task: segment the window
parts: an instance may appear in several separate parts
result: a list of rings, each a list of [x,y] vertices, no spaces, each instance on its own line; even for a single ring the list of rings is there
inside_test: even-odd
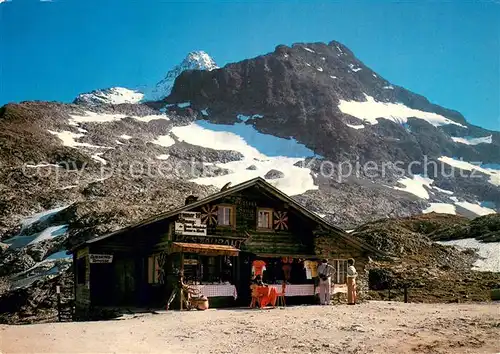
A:
[[[259,229],[272,229],[272,210],[270,209],[258,209],[258,223],[257,225]]]
[[[217,223],[221,226],[234,226],[234,207],[232,206],[218,206]]]
[[[347,266],[347,260],[343,260],[341,259],[339,260],[333,260],[332,264],[336,271],[334,275],[332,277],[332,281],[336,284],[345,284],[346,282]]]

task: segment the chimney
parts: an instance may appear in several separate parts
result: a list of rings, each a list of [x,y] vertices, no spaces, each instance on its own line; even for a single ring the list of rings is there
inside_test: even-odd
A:
[[[198,196],[191,195],[189,196],[185,199],[185,205],[186,205],[196,202],[198,200]]]

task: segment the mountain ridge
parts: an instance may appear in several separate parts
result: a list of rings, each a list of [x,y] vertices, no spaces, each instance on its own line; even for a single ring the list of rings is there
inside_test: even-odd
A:
[[[389,218],[406,218],[421,214],[423,219],[434,218],[433,212],[443,211],[472,218],[498,212],[500,206],[500,133],[471,125],[460,113],[434,105],[425,98],[389,82],[363,64],[348,48],[337,42],[279,46],[271,53],[209,70],[191,70],[181,63],[163,83],[173,84],[171,95],[149,102],[132,90],[111,88],[80,95],[70,104],[40,101],[6,105],[0,108],[0,275],[4,277],[6,287],[0,280],[0,303],[25,303],[28,312],[33,310],[29,300],[39,295],[34,289],[62,272],[69,263],[64,253],[72,244],[108,233],[183,204],[188,195],[208,196],[229,182],[235,184],[259,175],[312,211],[339,227],[352,230],[363,224]],[[458,227],[432,239],[474,238],[477,234],[463,217],[451,216]],[[471,223],[475,230],[488,229],[488,240],[496,241],[496,220]],[[26,228],[27,219],[35,219],[34,214],[51,210],[52,216]],[[362,167],[347,174],[342,163],[359,161]],[[431,165],[427,175],[423,166],[411,166],[412,162],[426,159]],[[370,161],[376,163],[373,176],[363,166]],[[435,255],[431,241],[418,243]],[[382,238],[363,234],[377,246]],[[392,163],[402,161],[402,175]],[[167,92],[169,87],[161,84],[158,92]],[[448,255],[453,252],[440,247],[438,251]],[[51,307],[52,295],[44,295]],[[482,161],[489,164],[474,165],[473,161]],[[419,234],[412,231],[410,236],[419,238]]]

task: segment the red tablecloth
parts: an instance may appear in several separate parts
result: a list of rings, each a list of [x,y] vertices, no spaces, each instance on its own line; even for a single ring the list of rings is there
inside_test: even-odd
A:
[[[266,287],[264,286],[260,286],[256,289],[259,295],[260,299],[260,307],[262,308],[269,305],[273,307],[276,305],[277,296],[277,292],[275,288],[271,286]]]

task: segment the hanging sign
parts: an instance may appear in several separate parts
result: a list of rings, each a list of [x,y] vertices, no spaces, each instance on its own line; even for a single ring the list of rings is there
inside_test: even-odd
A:
[[[89,257],[90,263],[112,263],[113,257],[113,255],[99,254],[89,254]]]
[[[206,224],[203,224],[201,220],[201,213],[197,212],[183,212],[179,214],[179,218],[175,223],[175,234],[179,235],[192,236],[205,236],[207,233],[207,228]]]

